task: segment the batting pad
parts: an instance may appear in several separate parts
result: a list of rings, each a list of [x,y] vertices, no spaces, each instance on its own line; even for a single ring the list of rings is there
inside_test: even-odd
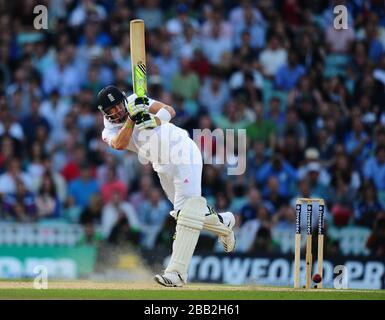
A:
[[[201,231],[202,230],[205,217],[206,201],[204,197],[191,197],[186,201],[177,218],[176,237],[173,243],[173,250],[171,258],[167,268],[166,268],[165,273],[176,272],[180,274],[182,278],[186,281],[188,268],[193,254]]]
[[[203,229],[207,231],[212,232],[218,236],[228,236],[231,232],[233,230],[223,224],[220,220],[217,214],[212,213],[208,214],[206,213],[204,220]],[[177,219],[178,215],[178,211],[176,210],[172,210],[171,212],[170,210],[170,214],[173,218]]]
[[[203,229],[214,233],[215,234],[219,236],[228,236],[231,232],[232,230],[221,222],[220,222],[219,218],[217,214],[211,214],[206,216],[205,216]]]

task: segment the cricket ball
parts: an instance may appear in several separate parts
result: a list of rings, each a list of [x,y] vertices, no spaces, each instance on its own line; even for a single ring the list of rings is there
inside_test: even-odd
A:
[[[318,274],[314,274],[313,279],[314,282],[316,283],[320,283],[322,279],[322,277]]]

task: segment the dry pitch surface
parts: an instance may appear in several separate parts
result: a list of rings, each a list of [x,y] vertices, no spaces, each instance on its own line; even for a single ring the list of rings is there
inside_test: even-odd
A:
[[[32,281],[0,281],[0,299],[112,299],[160,300],[174,300],[178,299],[187,300],[235,300],[239,299],[248,300],[266,299],[271,300],[371,300],[385,300],[385,290],[343,290],[327,289],[305,290],[304,289],[296,290],[291,288],[258,286],[254,285],[236,286],[208,284],[189,284],[183,288],[164,288],[152,282],[139,283],[123,282],[81,281],[53,281],[49,282],[47,290],[34,290]]]

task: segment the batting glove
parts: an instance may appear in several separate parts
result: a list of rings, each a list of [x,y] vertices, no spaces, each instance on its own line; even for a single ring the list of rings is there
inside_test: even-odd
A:
[[[128,101],[126,106],[129,113],[130,118],[134,121],[136,122],[137,119],[141,113],[146,113],[148,110],[149,104],[149,100],[146,96],[144,97],[138,97],[133,101]]]
[[[139,130],[148,129],[152,129],[158,126],[154,115],[147,112],[143,113],[139,113],[135,122],[137,127]]]

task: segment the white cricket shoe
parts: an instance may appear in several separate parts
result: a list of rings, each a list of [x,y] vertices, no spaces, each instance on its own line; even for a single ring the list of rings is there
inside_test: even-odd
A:
[[[235,219],[234,215],[230,212],[224,212],[222,213],[217,213],[222,217],[223,223],[224,225],[231,229],[231,233],[229,235],[225,236],[219,236],[219,240],[222,244],[224,249],[224,251],[228,253],[233,251],[235,247],[236,242],[235,235],[233,229],[233,228],[235,224]]]
[[[164,273],[164,275],[158,275],[160,274],[155,275],[154,280],[159,284],[168,287],[182,287],[186,283],[181,276],[181,275],[175,272],[171,272],[173,273]]]

